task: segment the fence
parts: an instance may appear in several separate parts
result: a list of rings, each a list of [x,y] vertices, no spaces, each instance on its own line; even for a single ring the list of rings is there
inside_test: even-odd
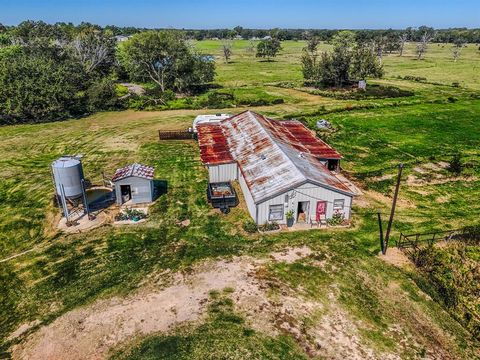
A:
[[[185,140],[196,139],[196,135],[194,132],[186,131],[175,131],[163,130],[159,130],[159,140]]]
[[[420,245],[430,245],[436,243],[434,242],[443,241],[459,240],[463,239],[466,231],[465,227],[464,229],[460,229],[427,233],[419,233],[406,235],[406,234],[401,233],[398,241],[397,242],[397,247],[401,249],[414,247],[418,247]]]

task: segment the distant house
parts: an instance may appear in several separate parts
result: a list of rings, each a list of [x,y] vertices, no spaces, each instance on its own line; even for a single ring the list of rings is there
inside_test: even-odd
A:
[[[263,36],[262,40],[271,40],[272,38],[273,37],[268,35],[264,37]]]
[[[126,41],[131,37],[129,36],[117,35],[119,36],[115,36],[116,41],[118,42],[122,42]]]
[[[154,168],[152,167],[139,164],[132,164],[123,168],[117,169],[112,179],[115,188],[116,198],[116,202],[118,205],[129,204],[135,204],[148,203],[154,201]]]
[[[242,190],[249,213],[257,224],[269,222],[286,223],[286,213],[292,211],[296,222],[309,223],[331,218],[336,214],[340,214],[346,219],[350,218],[352,201],[354,194],[348,185],[337,177],[335,172],[339,171],[341,156],[335,149],[316,137],[314,133],[296,120],[283,121],[273,120],[251,111],[247,111],[216,123],[198,124],[197,129],[202,162],[208,168],[210,183],[238,181]]]

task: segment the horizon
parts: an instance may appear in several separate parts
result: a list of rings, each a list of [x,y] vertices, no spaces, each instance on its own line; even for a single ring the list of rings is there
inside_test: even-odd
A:
[[[233,4],[225,1],[221,3],[212,0],[196,1],[178,0],[174,4],[161,1],[145,0],[134,3],[123,0],[107,0],[100,2],[91,0],[75,1],[50,0],[39,3],[33,0],[6,0],[0,19],[0,23],[9,26],[14,26],[25,20],[43,21],[49,23],[63,22],[76,24],[88,22],[103,26],[112,25],[120,27],[155,28],[170,28],[196,30],[230,29],[238,25],[248,29],[270,29],[275,28],[290,29],[367,30],[416,28],[423,25],[440,29],[463,28],[480,28],[480,3],[473,0],[460,0],[453,4],[451,2],[427,0],[420,3],[410,0],[393,4],[378,0],[370,1],[345,0],[341,2],[302,0],[294,2],[267,0],[260,3],[250,0],[240,0]],[[351,11],[345,12],[346,7]]]

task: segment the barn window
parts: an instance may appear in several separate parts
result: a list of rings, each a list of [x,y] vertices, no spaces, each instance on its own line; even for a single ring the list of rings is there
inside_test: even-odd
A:
[[[284,207],[283,205],[270,205],[269,210],[269,221],[276,221],[281,220],[283,219]]]
[[[344,206],[345,200],[343,199],[335,199],[334,202],[333,206],[334,210],[344,211]]]

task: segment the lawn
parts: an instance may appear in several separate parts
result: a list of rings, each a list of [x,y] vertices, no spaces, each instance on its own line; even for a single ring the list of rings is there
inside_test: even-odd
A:
[[[324,273],[315,268],[310,259],[291,265],[279,265],[266,268],[266,275],[294,289],[301,283],[298,296],[322,298],[325,288],[336,287],[342,305],[355,317],[365,322],[364,340],[379,349],[394,349],[399,336],[382,331],[398,322],[414,334],[419,334],[409,310],[412,303],[395,301],[395,292],[386,294],[392,280],[405,291],[402,296],[411,299],[428,324],[442,329],[455,356],[469,358],[477,344],[433,301],[427,299],[416,286],[408,272],[386,265],[375,257],[378,252],[376,211],[387,214],[397,163],[406,163],[393,239],[402,231],[422,231],[460,227],[478,221],[480,206],[473,200],[480,197],[479,159],[480,155],[480,101],[475,95],[480,88],[477,67],[480,56],[473,45],[469,45],[457,63],[451,61],[448,47],[432,45],[425,61],[414,60],[410,45],[405,57],[385,56],[386,78],[375,82],[413,91],[413,97],[390,99],[343,100],[308,93],[300,87],[301,73],[298,62],[304,42],[284,42],[281,56],[273,62],[261,62],[245,51],[249,42],[236,41],[232,64],[217,63],[217,83],[225,89],[236,91],[239,97],[248,99],[258,94],[284,98],[286,103],[257,107],[257,111],[280,118],[295,116],[304,120],[312,127],[319,117],[330,120],[337,131],[322,136],[345,156],[343,163],[346,173],[366,190],[366,204],[354,206],[353,229],[263,236],[246,236],[239,226],[248,216],[238,208],[226,217],[210,209],[205,198],[207,175],[199,160],[198,148],[194,142],[157,142],[157,129],[185,129],[202,110],[179,110],[156,112],[106,112],[85,118],[45,124],[0,127],[0,260],[33,248],[34,250],[0,264],[0,336],[4,351],[10,344],[5,338],[21,324],[37,319],[46,325],[65,312],[103,297],[129,294],[149,275],[169,271],[186,270],[205,259],[249,254],[255,256],[288,246],[306,244],[329,257],[332,270]],[[53,205],[49,164],[60,155],[83,153],[86,177],[97,183],[103,171],[110,175],[117,167],[136,161],[156,166],[156,178],[166,181],[168,190],[155,204],[151,218],[146,224],[134,228],[105,226],[87,233],[67,236],[55,231],[60,212]],[[214,338],[223,326],[230,340],[240,337],[239,347],[277,358],[289,356],[291,341],[250,332],[248,323],[223,323],[213,316],[206,324],[147,339],[132,350],[131,358],[155,357],[155,349],[197,348],[199,353],[219,344],[202,339],[199,334],[205,333]],[[461,177],[453,176],[441,164],[448,162],[456,151],[461,151],[467,167]],[[202,52],[219,56],[220,42],[207,41],[195,44]],[[398,78],[411,75],[427,77],[426,83]],[[421,340],[424,347],[436,346],[434,340],[426,336]],[[238,113],[243,107],[207,110]],[[184,229],[176,224],[186,218],[192,225]],[[279,87],[278,81],[295,83],[295,87]],[[410,356],[421,354],[420,347],[404,354]],[[461,82],[461,88],[450,86],[453,81]]]

